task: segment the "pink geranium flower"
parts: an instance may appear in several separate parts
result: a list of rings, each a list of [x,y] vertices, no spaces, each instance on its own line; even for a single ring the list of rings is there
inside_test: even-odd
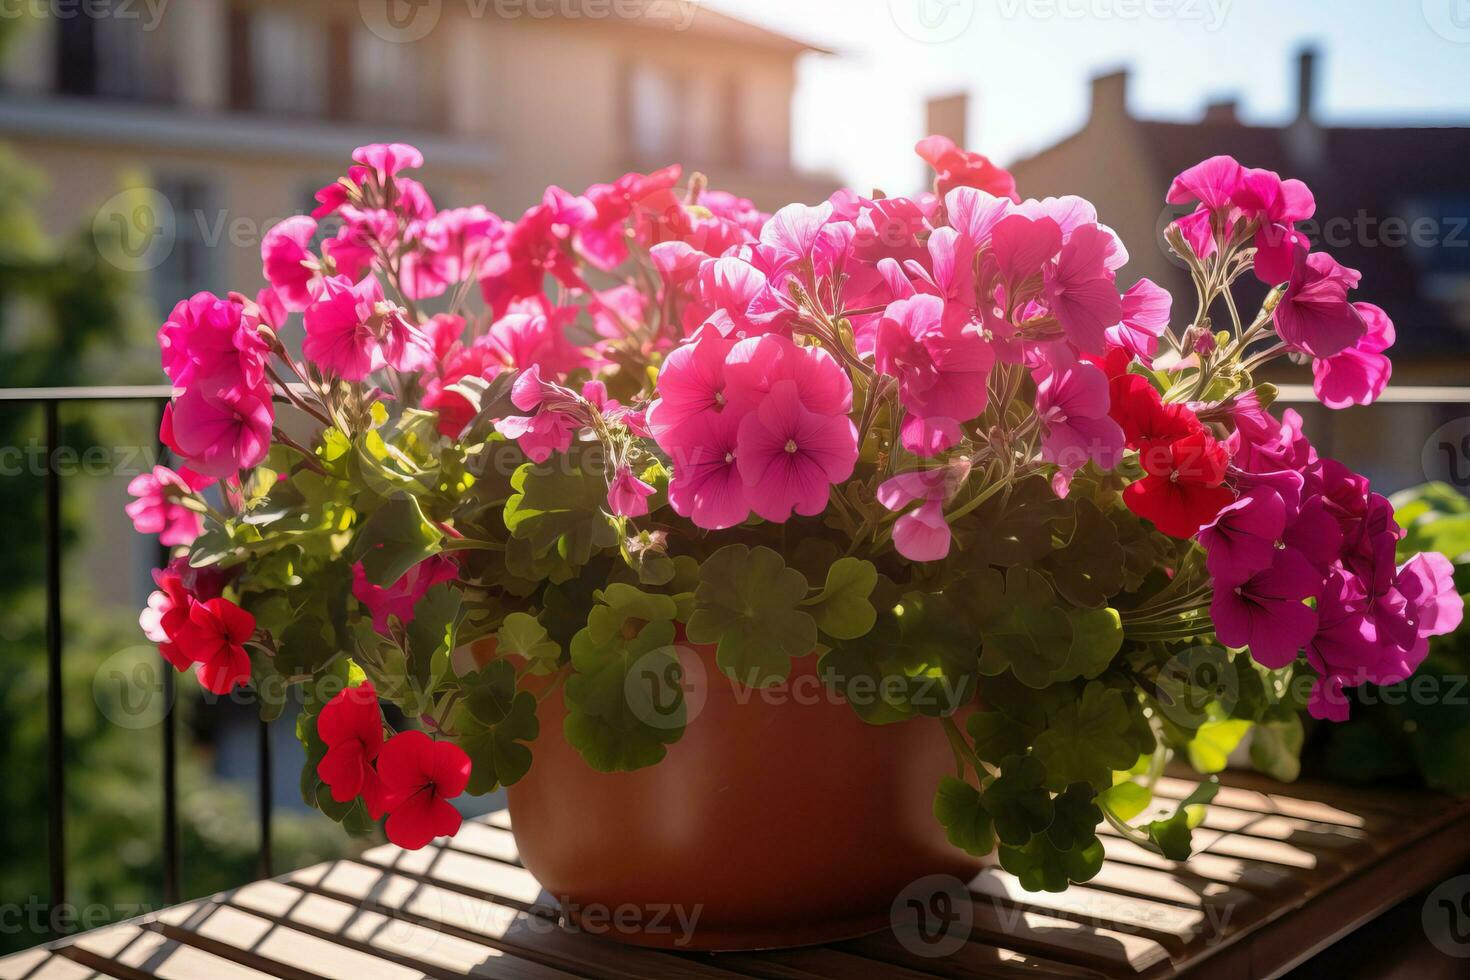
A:
[[[232,299],[222,299],[208,292],[201,292],[178,304],[158,332],[163,369],[175,386],[186,387],[200,379],[215,388],[240,387],[255,388],[262,383],[269,345],[256,326],[245,317],[243,305]]]
[[[203,531],[202,515],[183,504],[179,498],[193,494],[195,488],[187,478],[165,466],[154,466],[151,472],[140,474],[131,480],[127,488],[128,493],[138,499],[128,504],[125,509],[139,534],[158,534],[160,544],[168,547],[191,544]]]
[[[725,361],[734,344],[714,333],[706,333],[672,351],[665,360],[658,377],[658,399],[651,404],[647,413],[648,426],[661,447],[667,452],[674,443],[687,441],[677,435],[677,430],[686,423],[699,420],[709,414],[719,414],[727,408]]]
[[[362,562],[352,565],[352,594],[368,608],[375,631],[388,636],[392,618],[405,626],[413,622],[417,603],[433,585],[456,579],[459,571],[457,563],[447,555],[435,555],[417,563],[392,584],[385,587],[374,584],[368,580]]]
[[[980,154],[963,150],[947,137],[933,134],[920,141],[915,148],[916,153],[936,171],[936,191],[942,197],[957,187],[972,187],[1003,198],[1017,199],[1016,184],[1012,175]]]
[[[1361,310],[1347,299],[1347,290],[1356,287],[1360,277],[1357,271],[1344,267],[1329,255],[1321,252],[1298,256],[1286,289],[1273,313],[1273,320],[1278,336],[1293,350],[1310,354],[1318,358],[1330,358],[1358,344],[1369,328]]]
[[[988,399],[988,378],[995,358],[988,344],[976,332],[943,326],[943,302],[936,296],[918,295],[889,305],[879,325],[875,351],[875,366],[879,372],[898,379],[900,401],[909,414],[900,432],[904,447],[917,455],[931,456],[958,443],[961,424],[983,413]]]
[[[1317,631],[1317,611],[1305,604],[1305,600],[1318,594],[1322,581],[1320,574],[1294,549],[1278,549],[1271,565],[1239,583],[1217,582],[1210,609],[1218,640],[1231,647],[1249,647],[1253,659],[1270,669],[1278,669],[1291,663]]]
[[[360,147],[353,151],[352,159],[377,177],[379,183],[385,183],[403,170],[423,168],[425,158],[418,149],[410,145],[401,143],[388,144],[372,144]]]
[[[375,315],[375,307],[383,298],[377,279],[371,276],[356,284],[344,276],[334,276],[324,280],[318,297],[305,310],[305,338],[302,348],[303,355],[322,369],[349,381],[359,381],[385,365],[382,348],[371,322]]]
[[[1355,405],[1369,405],[1382,394],[1391,376],[1391,362],[1384,352],[1395,343],[1395,327],[1385,312],[1375,305],[1360,302],[1352,304],[1367,325],[1366,331],[1355,344],[1329,357],[1315,359],[1312,364],[1314,391],[1320,401],[1329,408],[1340,409]]]
[[[694,416],[659,443],[674,462],[667,497],[675,512],[689,519],[698,527],[715,531],[744,523],[749,516],[751,509],[737,463],[738,437],[742,415],[733,411],[704,413]]]
[[[309,216],[295,216],[278,223],[267,232],[262,241],[263,275],[275,290],[289,312],[302,312],[312,300],[310,285],[318,273],[314,257],[310,251],[310,244],[318,229],[317,222]]]
[[[637,477],[629,466],[624,465],[618,468],[614,479],[609,486],[607,497],[610,511],[615,515],[626,517],[636,517],[646,515],[649,511],[647,498],[655,493],[655,488]]]
[[[1166,290],[1144,277],[1122,295],[1120,324],[1107,328],[1106,337],[1108,347],[1120,349],[1149,366],[1157,350],[1160,339],[1168,326],[1173,296]]]
[[[803,346],[782,335],[766,335],[739,341],[726,356],[724,369],[726,381],[725,395],[730,405],[743,412],[759,404],[775,386],[783,381],[795,381],[802,404],[809,410],[822,415],[847,414],[852,406],[852,385],[848,374],[827,351],[817,347]]]
[[[222,479],[235,476],[239,470],[252,468],[264,460],[269,452],[275,415],[266,389],[228,389],[208,392],[202,385],[186,389],[165,411],[164,424],[167,442],[199,473]]]
[[[892,534],[895,549],[903,556],[913,561],[937,561],[947,556],[951,545],[952,534],[943,512],[944,505],[968,473],[968,466],[959,467],[944,466],[938,468],[900,473],[878,486],[877,499],[888,511],[897,512],[917,501],[919,506],[896,520]]]
[[[1112,469],[1117,465],[1124,448],[1124,435],[1120,425],[1109,416],[1109,380],[1102,370],[1091,364],[1077,359],[1059,346],[1034,374],[1037,384],[1036,410],[1043,432],[1042,459],[1056,464],[1068,475],[1091,460],[1104,469]]]
[[[793,512],[810,517],[825,510],[831,485],[849,478],[857,458],[856,427],[846,415],[820,415],[803,406],[796,381],[780,381],[754,411],[743,417],[738,432],[737,463],[751,509],[766,520],[785,522]]]
[[[1198,537],[1206,552],[1207,568],[1212,578],[1224,582],[1242,582],[1271,565],[1275,557],[1276,545],[1286,528],[1286,508],[1282,497],[1273,490],[1263,487],[1243,493],[1240,498],[1224,507],[1214,519],[1200,530]]]
[[[1062,246],[1056,264],[1047,266],[1044,282],[1047,304],[1071,342],[1085,353],[1103,354],[1106,349],[1107,330],[1120,322],[1123,314],[1122,303],[1106,260],[1114,244],[1112,237],[1096,225],[1083,225],[1071,231]]]

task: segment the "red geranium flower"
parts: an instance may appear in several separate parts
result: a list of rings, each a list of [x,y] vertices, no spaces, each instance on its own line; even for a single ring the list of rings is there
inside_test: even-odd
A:
[[[464,751],[452,743],[433,740],[422,731],[408,731],[396,735],[383,746],[376,763],[382,789],[382,803],[389,814],[385,827],[389,840],[405,849],[418,850],[436,837],[455,835],[461,824],[461,815],[448,801],[465,791],[471,771],[471,761]]]
[[[1222,485],[1230,457],[1224,447],[1201,429],[1167,444],[1146,446],[1139,459],[1148,475],[1127,487],[1123,495],[1126,505],[1137,515],[1153,522],[1160,531],[1177,538],[1190,538],[1235,500],[1233,491]]]
[[[235,687],[244,685],[250,680],[250,659],[243,645],[255,631],[255,617],[223,597],[202,602],[196,602],[190,607],[188,619],[174,638],[178,648],[190,661],[200,664],[198,675],[202,684],[213,693],[226,694]]]
[[[147,606],[140,616],[139,622],[146,636],[157,644],[161,655],[180,672],[191,667],[192,659],[178,647],[177,638],[189,619],[190,610],[195,601],[187,589],[179,572],[171,568],[154,570],[153,575],[157,589],[149,597]]]
[[[377,774],[371,765],[383,746],[383,726],[375,688],[369,681],[341,691],[322,708],[317,721],[317,732],[329,749],[317,765],[317,775],[330,787],[333,799],[338,802],[346,802],[363,795],[375,820],[381,813]]]

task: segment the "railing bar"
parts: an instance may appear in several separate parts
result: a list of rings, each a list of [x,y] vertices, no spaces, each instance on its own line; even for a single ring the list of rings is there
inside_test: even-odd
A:
[[[260,831],[260,846],[258,858],[258,874],[261,879],[272,877],[272,812],[273,808],[272,789],[270,726],[263,718],[258,721],[258,785],[257,790]]]
[[[45,601],[46,609],[48,755],[48,857],[52,931],[64,934],[71,917],[57,914],[66,902],[65,804],[65,758],[63,704],[62,634],[62,495],[56,457],[62,439],[59,401],[49,400],[44,403],[46,466],[44,478],[46,573]]]
[[[163,887],[165,903],[172,905],[181,901],[177,801],[176,684],[173,666],[159,653],[164,711],[162,725],[162,836],[162,855]],[[159,543],[159,567],[166,568],[170,559],[170,548]],[[166,459],[167,449],[159,438],[159,459]],[[161,430],[164,402],[160,401],[158,415]]]

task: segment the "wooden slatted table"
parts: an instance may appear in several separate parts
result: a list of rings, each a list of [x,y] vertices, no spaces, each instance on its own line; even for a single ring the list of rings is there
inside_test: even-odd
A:
[[[471,975],[500,978],[588,977],[717,980],[734,978],[945,977],[1159,978],[1180,975],[1239,978],[1278,975],[1415,893],[1454,875],[1470,860],[1470,801],[1319,785],[1280,786],[1254,776],[1231,773],[1195,838],[1201,852],[1185,864],[1170,863],[1110,833],[1105,839],[1109,860],[1095,880],[1060,895],[1027,893],[1000,870],[985,871],[970,886],[973,925],[960,949],[944,957],[920,956],[891,932],[807,949],[745,954],[670,953],[629,947],[559,925],[536,881],[521,865],[505,814],[467,823],[456,839],[412,853],[385,844],[356,860],[326,863],[1,959],[0,978],[142,977],[195,978],[271,977],[367,980]],[[1165,777],[1159,795],[1178,800],[1191,784]]]

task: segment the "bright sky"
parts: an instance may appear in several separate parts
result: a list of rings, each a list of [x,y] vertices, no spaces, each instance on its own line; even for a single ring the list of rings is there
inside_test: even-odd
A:
[[[970,146],[1005,163],[1045,147],[1078,128],[1086,117],[1091,76],[1126,65],[1131,68],[1130,103],[1135,115],[1182,120],[1196,119],[1207,100],[1236,97],[1247,122],[1274,123],[1288,116],[1295,100],[1295,50],[1308,40],[1319,46],[1318,105],[1327,121],[1388,123],[1470,121],[1470,0],[703,0],[713,8],[836,50],[837,58],[810,56],[802,62],[795,118],[795,151],[799,165],[833,171],[857,189],[881,186],[893,193],[915,190],[921,173],[910,152],[923,126],[924,98],[964,90],[970,94]]]

